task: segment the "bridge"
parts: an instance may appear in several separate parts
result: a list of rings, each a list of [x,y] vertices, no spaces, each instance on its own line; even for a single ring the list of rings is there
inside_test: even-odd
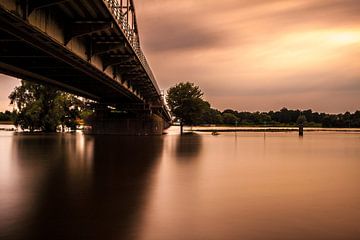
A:
[[[140,47],[139,34],[136,18],[134,0],[0,0],[0,72],[15,77],[44,84],[49,84],[71,93],[93,100],[98,103],[92,123],[92,133],[106,133],[129,134],[160,134],[170,121],[170,117],[155,78]]]

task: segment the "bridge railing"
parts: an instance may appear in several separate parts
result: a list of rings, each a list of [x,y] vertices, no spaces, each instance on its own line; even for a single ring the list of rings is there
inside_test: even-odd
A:
[[[121,29],[126,38],[130,44],[141,63],[146,72],[154,86],[159,96],[160,96],[160,90],[158,86],[154,76],[149,65],[145,56],[140,47],[140,43],[138,34],[135,31],[130,25],[127,18],[126,14],[123,14],[120,4],[118,0],[102,0],[104,1],[116,20],[118,25]]]

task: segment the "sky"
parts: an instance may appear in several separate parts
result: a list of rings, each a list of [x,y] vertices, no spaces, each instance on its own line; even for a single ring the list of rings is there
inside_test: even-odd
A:
[[[228,108],[251,111],[261,111],[276,110],[284,107],[306,109],[311,108],[318,111],[335,112],[353,111],[360,108],[360,0],[294,0],[290,1],[278,0],[181,0],[148,0],[136,2],[137,17],[143,49],[162,89],[166,89],[181,81],[190,81],[200,86],[211,105],[222,110]]]
[[[205,99],[211,103],[212,107],[222,110],[229,108],[241,111],[263,111],[276,110],[286,107],[293,109],[312,109],[316,111],[335,113],[360,109],[360,0],[196,0],[135,0],[137,18],[142,47],[161,89],[166,90],[177,83],[187,81],[193,82],[203,90]],[[8,107],[7,96],[18,81],[4,76],[0,76],[2,82],[0,92],[0,111]]]
[[[10,101],[8,98],[8,97],[14,88],[15,87],[20,84],[20,80],[15,78],[0,74],[0,112],[2,112],[6,110],[12,110],[12,106],[10,105]]]

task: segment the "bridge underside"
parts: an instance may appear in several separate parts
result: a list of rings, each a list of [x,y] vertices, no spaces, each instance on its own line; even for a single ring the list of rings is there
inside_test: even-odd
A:
[[[112,111],[104,106],[98,105],[92,119],[90,120],[92,128],[89,132],[92,134],[105,134],[128,135],[159,135],[163,134],[163,130],[169,127],[169,123],[163,119],[160,115],[150,112],[146,110],[139,110],[135,113],[126,113],[119,111]]]
[[[58,0],[25,1],[9,0],[0,0],[0,72],[12,76],[22,79],[55,86],[61,89],[96,101],[100,103],[133,113],[139,119],[156,119],[152,116],[160,116],[164,122],[170,121],[170,117],[162,101],[160,92],[140,48],[134,48],[136,32],[128,36],[122,29],[110,8],[116,8],[113,0],[82,0],[76,1]],[[132,25],[137,24],[134,19]],[[98,120],[103,122],[105,118]]]
[[[91,73],[90,69],[84,72],[84,69],[75,68],[71,63],[55,58],[51,54],[33,46],[27,42],[6,33],[8,32],[0,31],[1,40],[0,57],[0,72],[22,79],[28,80],[44,84],[49,84],[72,93],[97,101],[105,103],[141,103],[142,101],[126,91],[126,89],[122,89],[113,79],[107,79],[103,77],[101,80],[93,76],[89,76]],[[53,54],[57,54],[55,51]]]
[[[56,41],[55,37],[39,29],[41,24],[46,24],[50,25],[51,18],[44,21],[37,26],[30,23],[32,18],[24,19],[0,7],[0,41],[1,45],[0,54],[0,71],[6,74],[25,79],[55,85],[66,90],[91,99],[99,101],[112,103],[121,102],[141,102],[147,96],[136,96],[136,90],[140,93],[141,84],[135,74],[132,78],[126,80],[125,73],[121,74],[113,72],[112,76],[108,76],[103,69],[98,69],[95,65],[95,59],[84,59],[84,57],[74,51],[70,45],[72,40],[65,39],[68,34],[64,29],[62,33],[63,42]],[[90,31],[89,35],[83,35],[76,37],[73,41],[79,41],[85,45],[85,42],[90,41],[96,37],[96,42],[104,41],[111,42],[116,41],[125,46],[125,38],[120,35],[114,35],[106,29],[101,28],[103,32],[97,33]],[[122,62],[128,66],[135,66],[140,64],[135,61],[134,55],[130,54],[128,49],[123,48],[114,50],[110,52],[103,52],[109,55],[117,55]],[[59,15],[59,11],[52,11],[45,9],[43,14],[46,15],[54,12]],[[128,67],[123,67],[123,71],[128,72]],[[91,23],[98,22],[95,17]],[[69,46],[64,46],[67,41]],[[36,15],[37,11],[32,14]],[[147,87],[150,85],[143,85]]]

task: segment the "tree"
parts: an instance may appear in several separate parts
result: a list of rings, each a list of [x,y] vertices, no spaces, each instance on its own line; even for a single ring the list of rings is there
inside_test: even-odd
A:
[[[60,99],[59,103],[63,106],[61,106],[63,110],[64,114],[61,116],[60,121],[62,128],[66,127],[72,130],[76,130],[76,128],[78,124],[78,120],[81,119],[85,119],[91,115],[92,113],[91,109],[89,108],[86,100],[79,99],[79,98],[74,95],[62,92],[61,93],[59,97]]]
[[[360,126],[360,111],[356,111],[352,116],[352,120],[351,125],[353,127],[359,128]]]
[[[180,122],[181,129],[180,127],[181,135],[183,132],[183,125],[192,125],[200,119],[202,114],[208,106],[206,102],[202,98],[203,94],[199,87],[190,82],[186,82],[177,84],[173,87],[172,87],[167,91],[167,95],[166,100],[171,112]]]
[[[223,123],[223,119],[220,111],[217,110],[209,107],[203,112],[202,116],[201,123],[210,124],[221,124]]]
[[[14,116],[13,113],[7,110],[4,112],[0,112],[0,121],[6,122],[10,122],[13,121]]]
[[[239,119],[232,113],[227,112],[223,113],[223,122],[228,125],[235,125],[238,121]]]
[[[298,117],[296,122],[298,126],[303,126],[307,123],[307,119],[305,115],[301,115]]]
[[[82,106],[81,101],[73,95],[60,91],[52,87],[31,83],[26,81],[22,81],[20,86],[15,88],[9,97],[11,102],[14,106],[16,114],[14,121],[15,126],[20,126],[23,130],[27,129],[31,131],[39,130],[45,132],[56,132],[59,125],[66,126],[74,129],[74,125],[77,117],[79,117]]]
[[[288,109],[284,107],[284,109],[283,107],[280,111],[280,116],[279,118],[280,122],[285,123],[289,123],[291,122],[291,118],[289,112],[289,110]]]

